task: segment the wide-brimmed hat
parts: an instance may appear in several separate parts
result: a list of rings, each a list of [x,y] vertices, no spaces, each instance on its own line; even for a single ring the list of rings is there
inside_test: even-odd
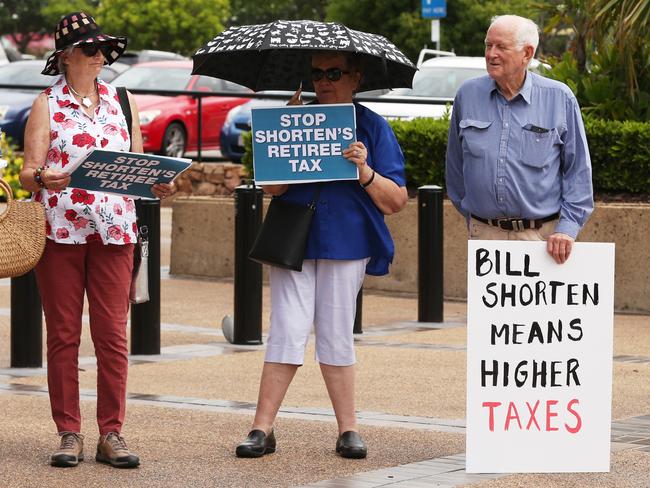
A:
[[[93,17],[84,12],[76,12],[67,15],[59,22],[55,30],[55,50],[53,54],[49,56],[42,74],[47,75],[57,75],[60,73],[58,67],[58,57],[67,47],[96,43],[101,44],[103,48],[102,51],[106,59],[106,63],[110,65],[120,57],[126,49],[127,43],[127,37],[104,35]]]

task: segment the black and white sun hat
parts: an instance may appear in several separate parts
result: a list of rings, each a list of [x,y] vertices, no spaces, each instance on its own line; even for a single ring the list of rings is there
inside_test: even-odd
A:
[[[60,74],[58,66],[58,57],[68,47],[95,43],[101,45],[103,53],[106,59],[106,63],[110,65],[120,57],[126,49],[127,43],[127,37],[104,35],[93,17],[83,12],[76,12],[66,15],[58,24],[54,32],[55,42],[55,52],[49,56],[42,74],[54,76]]]

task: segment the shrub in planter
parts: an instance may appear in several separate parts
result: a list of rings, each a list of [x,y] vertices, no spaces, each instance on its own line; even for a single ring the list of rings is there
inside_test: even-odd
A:
[[[23,199],[30,196],[30,192],[23,190],[19,180],[19,174],[23,166],[24,158],[16,154],[14,149],[8,142],[4,133],[0,137],[0,156],[8,162],[7,167],[4,169],[3,178],[11,187],[14,193],[14,197],[17,199]],[[0,197],[0,201],[6,201],[6,195],[2,194]]]
[[[592,161],[594,190],[598,192],[622,192],[650,194],[650,122],[607,120],[585,117],[585,127]],[[445,160],[449,119],[446,117],[441,119],[419,118],[408,121],[394,120],[390,122],[405,155],[407,186],[411,188],[432,184],[445,187]],[[247,150],[242,161],[252,175],[251,139],[249,134],[245,134],[244,140]]]

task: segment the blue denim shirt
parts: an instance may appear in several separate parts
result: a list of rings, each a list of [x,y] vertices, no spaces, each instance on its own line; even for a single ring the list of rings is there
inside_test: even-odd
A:
[[[308,204],[313,198],[318,185],[322,185],[315,213],[311,224],[305,256],[306,259],[335,259],[346,260],[370,258],[366,268],[366,273],[372,275],[385,275],[394,256],[394,245],[383,215],[357,180],[320,183],[292,184],[280,198],[296,203]],[[405,186],[404,163],[403,153],[391,128],[382,117],[363,106],[355,103],[357,130],[357,140],[362,141],[368,150],[367,164],[381,175],[392,180],[399,186]]]
[[[579,106],[573,94],[565,84],[528,72],[520,93],[508,101],[499,91],[494,81],[488,75],[469,80],[460,87],[455,98],[449,132],[446,163],[447,194],[455,206],[468,220],[470,214],[485,218],[514,217],[529,219],[541,218],[560,212],[560,219],[555,231],[567,234],[575,238],[593,210],[593,195],[590,158]]]

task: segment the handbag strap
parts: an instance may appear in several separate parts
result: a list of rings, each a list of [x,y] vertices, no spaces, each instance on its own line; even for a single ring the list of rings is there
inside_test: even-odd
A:
[[[119,100],[120,105],[126,121],[129,135],[132,141],[132,113],[126,87],[121,86],[116,88],[117,93]]]
[[[314,195],[311,202],[310,202],[309,206],[311,209],[315,209],[317,204],[318,199],[320,195],[322,189],[323,183],[319,183],[314,193]]]
[[[312,199],[308,205],[308,207],[312,209],[313,210],[316,208],[317,202],[320,195],[322,189],[323,183],[319,183],[315,191]],[[278,197],[273,197],[274,199]]]
[[[120,105],[126,121],[130,140],[131,144],[130,151],[132,148],[132,113],[127,91],[126,87],[120,86],[115,88],[116,89]],[[137,234],[139,239],[141,231],[140,226],[138,226],[138,232]],[[136,207],[138,204],[136,202]]]
[[[9,214],[14,199],[13,192],[11,187],[4,179],[0,178],[0,186],[5,192],[7,196],[6,209],[0,216],[0,222],[6,218]]]

